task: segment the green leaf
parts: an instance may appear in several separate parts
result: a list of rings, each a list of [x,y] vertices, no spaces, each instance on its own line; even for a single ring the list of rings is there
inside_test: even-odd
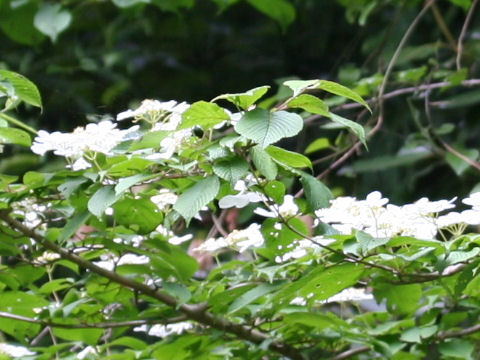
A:
[[[136,350],[140,351],[145,349],[148,345],[143,341],[139,339],[132,337],[128,336],[124,336],[109,342],[109,346],[121,346],[130,348]]]
[[[268,183],[267,184],[264,189],[265,190],[265,194],[271,198],[278,204],[282,204],[284,200],[285,192],[285,186],[282,182],[276,181],[272,181]]]
[[[70,12],[62,9],[60,4],[50,4],[46,3],[41,5],[41,6],[34,18],[34,24],[37,29],[44,34],[50,37],[52,42],[56,42],[57,36],[69,26],[72,19],[72,16]]]
[[[291,137],[299,133],[303,127],[303,119],[297,114],[281,111],[271,113],[267,110],[258,108],[248,112],[246,112],[240,121],[235,125],[235,130],[241,135],[249,139],[254,141],[264,148],[271,144],[276,142],[283,138]]]
[[[308,297],[312,300],[320,301],[325,300],[346,288],[356,284],[364,272],[364,267],[360,264],[347,263],[326,268],[317,267],[290,285],[279,292],[276,297],[281,299],[284,298],[290,299],[297,296]]]
[[[88,220],[91,215],[87,210],[76,215],[72,218],[68,220],[63,229],[58,239],[59,242],[61,243],[68,239],[72,237],[83,224]]]
[[[268,284],[261,284],[255,287],[244,293],[233,301],[228,308],[227,313],[230,314],[235,312],[241,309],[259,298],[276,290],[283,285],[281,284],[272,284],[266,283]]]
[[[287,103],[288,108],[300,108],[310,113],[315,114],[321,115],[326,117],[330,117],[328,107],[323,101],[316,97],[312,95],[306,94],[302,94]]]
[[[139,4],[145,4],[150,3],[150,0],[112,0],[112,1],[117,7],[124,8],[130,7]]]
[[[171,131],[153,131],[145,134],[143,136],[140,140],[132,143],[128,150],[130,151],[134,151],[142,149],[147,149],[151,148],[155,149],[160,147],[161,141],[171,134]]]
[[[262,175],[268,180],[273,180],[276,178],[278,170],[276,165],[269,154],[260,146],[258,145],[250,149],[251,153],[253,162],[255,166]]]
[[[64,340],[70,341],[74,341],[83,342],[86,344],[93,346],[97,345],[100,338],[103,335],[104,331],[103,329],[93,329],[89,328],[85,329],[74,329],[58,328],[54,328],[53,331],[54,335]]]
[[[2,7],[2,1],[0,1],[0,26],[4,33],[11,39],[25,45],[31,45],[38,44],[44,37],[35,27],[33,23],[33,19],[38,9],[38,5],[37,2],[31,1],[24,2],[19,6],[14,8],[8,3],[4,1],[5,6]]]
[[[446,161],[455,172],[459,176],[463,174],[471,165],[463,159],[452,153],[448,152],[445,157]],[[456,149],[459,153],[463,155],[467,158],[475,162],[478,158],[480,153],[477,149]]]
[[[371,112],[370,108],[363,98],[354,91],[344,86],[334,82],[325,80],[320,80],[319,84],[317,88],[321,89],[330,93],[350,99],[354,101],[363,105]]]
[[[363,127],[357,123],[350,120],[344,118],[338,115],[331,113],[330,114],[330,119],[334,122],[340,124],[345,127],[346,127],[350,130],[356,135],[366,148],[367,148],[365,133],[365,131]]]
[[[296,15],[295,8],[289,1],[285,0],[247,0],[251,5],[261,12],[273,19],[277,21],[284,31],[295,19]]]
[[[329,207],[330,203],[329,201],[333,199],[333,195],[327,186],[326,186],[319,180],[312,176],[308,174],[304,174],[301,178],[301,182],[304,188],[305,194],[311,212],[321,208],[325,208]]]
[[[318,85],[320,80],[288,80],[282,84],[290,88],[293,92],[293,96],[296,97],[303,92],[310,89],[315,89]]]
[[[305,156],[301,154],[283,149],[275,146],[269,146],[266,151],[273,159],[275,161],[281,165],[284,164],[290,167],[297,168],[303,168],[307,167],[312,169],[312,164],[310,160]]]
[[[190,106],[182,115],[182,121],[179,128],[180,129],[190,128],[196,126],[200,126],[204,129],[208,129],[222,122],[230,119],[230,117],[225,111],[225,110],[216,104],[209,102],[202,101],[198,101]]]
[[[95,192],[88,202],[88,209],[91,213],[100,218],[104,214],[105,210],[113,204],[119,198],[115,195],[114,186],[103,186]]]
[[[356,234],[356,238],[359,244],[359,248],[361,256],[362,255],[366,255],[372,250],[380,246],[387,244],[390,240],[390,238],[375,238],[370,235],[369,234],[362,231],[357,231]]]
[[[317,151],[331,147],[330,146],[330,142],[328,138],[318,138],[308,145],[305,151],[305,154],[310,154]]]
[[[213,200],[218,193],[220,188],[220,183],[217,176],[211,176],[197,183],[188,189],[182,194],[179,197],[173,208],[184,217],[187,222],[199,212],[201,208]]]
[[[165,279],[169,279],[173,276],[182,281],[188,281],[195,273],[198,269],[199,266],[196,260],[192,257],[186,254],[185,250],[178,246],[170,244],[166,242],[159,243],[157,239],[155,244],[156,250],[154,254],[144,253],[150,257],[151,264],[154,268],[157,275]]]
[[[71,279],[60,278],[58,279],[53,279],[48,282],[44,283],[39,289],[39,293],[47,295],[52,293],[53,292],[60,291],[66,289],[67,289],[73,286],[73,280]]]
[[[15,91],[15,95],[19,97],[23,101],[31,105],[42,108],[42,102],[40,94],[36,85],[25,77],[17,73],[11,71],[0,69],[0,80],[4,79],[11,83]]]
[[[394,314],[408,315],[413,313],[421,306],[422,288],[419,284],[396,285],[382,284],[378,284],[374,289],[374,294],[378,304],[386,298],[388,310]]]
[[[217,100],[224,99],[232,103],[242,110],[247,110],[259,99],[269,90],[270,86],[262,86],[247,91],[243,93],[227,94],[223,94],[213,99],[212,102]]]
[[[436,325],[432,325],[434,326],[415,327],[407,329],[406,331],[401,334],[400,338],[402,341],[409,342],[420,343],[424,342],[424,339],[426,339],[432,336],[437,332],[438,328]]]
[[[154,230],[157,226],[163,222],[163,214],[156,205],[146,198],[142,198],[138,199],[134,198],[126,198],[116,202],[113,206],[114,210],[114,217],[117,223],[133,230],[139,234],[146,234]]]
[[[162,284],[163,289],[169,294],[176,298],[178,301],[178,306],[180,306],[186,303],[191,299],[192,295],[188,288],[182,284],[166,282]]]
[[[31,146],[31,139],[29,134],[22,130],[16,128],[4,127],[0,127],[0,144],[15,144],[24,146],[28,147]]]
[[[453,338],[454,339],[448,339],[443,342],[439,344],[438,348],[440,353],[444,356],[451,358],[466,360],[473,360],[474,358],[475,345],[470,341],[461,339],[457,339]]]
[[[152,178],[152,175],[137,174],[126,178],[120,179],[118,183],[115,187],[115,194],[118,195],[122,193],[128,189],[132,186],[138,183]]]
[[[235,157],[220,161],[213,165],[213,169],[214,173],[219,177],[228,181],[232,184],[234,184],[248,173],[249,167],[248,162],[244,159],[240,157]]]

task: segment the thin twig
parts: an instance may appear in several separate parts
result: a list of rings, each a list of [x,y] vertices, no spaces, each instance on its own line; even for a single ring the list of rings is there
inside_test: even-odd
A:
[[[471,166],[480,171],[480,163],[477,162],[469,158],[458,151],[456,150],[447,143],[442,139],[438,137],[435,138],[442,144],[442,145],[446,150],[467,163]]]
[[[378,95],[375,102],[377,102],[379,110],[376,124],[369,132],[366,136],[367,139],[372,137],[382,126],[384,119],[384,102],[386,94],[385,93],[386,85],[390,77],[396,62],[402,50],[418,24],[430,7],[434,4],[436,0],[429,0],[412,22],[403,36],[394,53],[388,65],[382,82],[380,86]],[[345,153],[342,157],[329,166],[330,167],[316,177],[320,179],[326,176],[329,172],[338,167],[351,157],[356,150],[363,144],[360,140],[354,144],[350,150]],[[446,83],[447,86],[450,83]],[[343,108],[347,108],[345,105]],[[349,107],[353,109],[353,106]]]
[[[474,10],[478,2],[478,0],[474,0],[470,7],[469,11],[468,12],[460,34],[457,43],[457,53],[456,62],[457,70],[461,70],[461,60],[463,53],[463,41],[465,37],[467,30],[474,12]]]
[[[456,42],[453,36],[445,22],[443,17],[441,13],[436,4],[435,3],[432,7],[432,12],[437,23],[440,29],[444,35],[451,47],[454,51],[457,47]]]

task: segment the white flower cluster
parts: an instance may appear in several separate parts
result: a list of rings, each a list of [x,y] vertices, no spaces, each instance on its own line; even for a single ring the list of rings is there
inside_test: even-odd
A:
[[[0,343],[0,355],[5,355],[9,356],[13,358],[22,358],[22,357],[35,355],[36,353],[31,351],[25,347],[21,346],[12,345],[4,343]]]
[[[253,211],[257,214],[266,217],[274,218],[279,215],[283,218],[289,218],[294,216],[298,214],[299,210],[298,206],[294,203],[294,197],[291,195],[285,195],[283,203],[280,205],[275,204],[271,207],[273,211],[268,211],[262,208],[257,208]]]
[[[173,100],[166,102],[161,102],[157,100],[146,99],[141,104],[141,106],[134,110],[131,109],[118,114],[116,119],[119,121],[129,118],[134,118],[138,120],[142,119],[153,124],[152,131],[171,131],[172,133],[162,140],[160,144],[160,150],[156,153],[146,157],[151,160],[162,159],[170,159],[175,152],[178,151],[182,144],[188,139],[192,137],[192,129],[185,129],[177,130],[182,120],[182,115],[190,106],[187,102],[178,103]]]
[[[474,207],[470,210],[466,210],[460,213],[452,212],[439,216],[441,212],[455,207],[453,202],[457,199],[432,201],[426,198],[422,198],[414,203],[401,206],[390,204],[388,198],[383,198],[380,192],[376,191],[369,194],[365,200],[358,200],[353,197],[340,197],[331,201],[331,207],[317,210],[315,214],[321,222],[327,223],[343,234],[350,234],[355,230],[360,230],[378,238],[386,238],[399,235],[408,236],[424,239],[434,239],[439,230],[454,225],[464,224],[476,225],[480,224],[480,193],[476,193],[463,200],[464,203]]]
[[[258,183],[252,176],[247,176],[245,180],[238,180],[235,184],[233,189],[240,192],[234,195],[227,195],[219,200],[219,207],[223,209],[229,208],[233,207],[242,208],[253,202],[259,202],[263,201],[264,197],[260,194],[256,192],[248,191],[249,187]]]
[[[38,200],[31,198],[26,198],[13,204],[13,213],[23,216],[23,224],[30,228],[35,228],[39,226],[44,220],[44,214],[47,209],[52,205],[51,203],[43,204],[37,204],[36,201]]]
[[[154,336],[164,338],[170,335],[175,334],[179,335],[186,331],[191,329],[195,326],[190,322],[186,321],[185,322],[181,322],[164,325],[159,324],[151,326],[148,330],[147,324],[134,328],[134,331],[139,332],[147,332],[149,336]]]
[[[134,132],[138,130],[140,126],[134,126],[126,130],[121,130],[116,128],[117,124],[107,121],[102,121],[97,124],[93,123],[86,125],[86,127],[78,127],[71,133],[54,132],[50,133],[44,130],[40,130],[31,147],[32,152],[42,155],[49,151],[53,151],[55,155],[63,156],[69,159],[78,160],[71,166],[75,170],[79,170],[91,167],[91,164],[83,157],[87,152],[98,153],[111,154],[113,148],[123,141],[135,137]]]
[[[327,299],[320,302],[320,303],[325,304],[336,302],[336,303],[353,302],[360,302],[370,300],[374,300],[373,294],[365,292],[365,289],[357,288],[347,288]],[[295,297],[290,303],[291,305],[306,306],[307,304],[307,299],[312,297],[315,295],[311,292],[306,298],[302,297]]]
[[[286,262],[291,259],[298,259],[303,257],[310,253],[314,252],[314,253],[322,251],[322,246],[327,246],[336,241],[333,239],[324,238],[323,236],[316,236],[313,240],[305,239],[299,240],[295,240],[290,244],[285,247],[291,251],[286,252],[280,256],[280,255],[275,257],[275,262],[280,263]],[[279,250],[283,249],[280,246]]]
[[[179,196],[175,194],[168,189],[161,189],[158,194],[151,197],[150,199],[159,209],[160,210],[165,210],[168,206],[173,205],[175,204]]]
[[[231,248],[241,253],[252,247],[261,247],[264,243],[264,239],[260,230],[261,226],[253,222],[249,227],[243,230],[233,230],[227,237],[213,238],[208,239],[193,251],[199,251],[215,253],[224,248]]]
[[[135,265],[148,264],[150,261],[149,257],[145,255],[137,255],[129,253],[124,255],[119,258],[111,254],[105,254],[100,256],[100,261],[93,262],[96,266],[100,267],[109,271],[113,271],[116,266],[127,265]]]

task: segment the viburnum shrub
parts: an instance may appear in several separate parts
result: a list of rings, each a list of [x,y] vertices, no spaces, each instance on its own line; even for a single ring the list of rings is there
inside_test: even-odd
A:
[[[463,199],[431,201],[426,198],[399,207],[375,190],[362,200],[351,197],[336,197],[318,177],[308,156],[283,148],[281,140],[301,133],[307,117],[329,122],[367,146],[368,134],[361,125],[331,112],[320,96],[327,94],[369,106],[358,94],[336,83],[322,80],[288,80],[276,96],[263,100],[270,87],[262,86],[242,93],[221,95],[211,101],[187,102],[145,100],[137,107],[76,129],[70,133],[37,131],[7,113],[21,102],[42,107],[36,86],[16,73],[0,70],[0,94],[4,101],[0,119],[0,140],[4,144],[25,146],[40,156],[65,159],[65,166],[49,172],[28,171],[21,177],[0,174],[0,358],[47,359],[357,359],[385,358],[400,359],[442,358],[473,359],[478,342],[480,235],[469,232],[480,223],[480,192]]]

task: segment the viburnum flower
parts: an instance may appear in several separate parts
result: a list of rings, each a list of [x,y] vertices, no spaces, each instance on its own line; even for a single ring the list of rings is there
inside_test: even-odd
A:
[[[112,154],[112,150],[121,142],[126,140],[135,139],[137,136],[136,132],[140,126],[134,126],[126,130],[117,129],[115,123],[105,120],[97,124],[93,123],[86,125],[86,127],[78,127],[71,133],[66,133],[56,132],[50,133],[44,130],[40,130],[31,147],[32,152],[42,155],[49,151],[53,151],[55,155],[63,156],[70,159],[78,160],[88,152],[97,153]],[[84,158],[80,163],[75,162],[74,169],[78,169],[85,168],[90,165]]]
[[[159,324],[151,326],[148,330],[147,325],[142,325],[133,329],[134,331],[139,332],[148,332],[148,335],[153,336],[159,337],[163,338],[173,334],[179,335],[188,330],[192,329],[195,326],[191,322],[185,321],[186,322],[181,322],[164,325]]]
[[[475,210],[480,210],[480,192],[475,192],[468,197],[462,200],[463,203],[471,206]]]
[[[219,200],[219,207],[223,209],[234,207],[238,208],[242,208],[250,203],[263,201],[263,196],[256,192],[248,191],[248,186],[257,184],[256,180],[253,182],[249,179],[244,180],[238,180],[234,186],[234,190],[239,191],[239,193],[234,195],[227,195]],[[246,184],[249,182],[249,185]]]
[[[266,217],[275,218],[278,214],[284,218],[289,218],[294,216],[298,214],[299,209],[297,205],[295,204],[293,195],[285,195],[283,203],[281,205],[273,204],[272,207],[274,211],[269,211],[262,208],[257,208],[253,211],[257,214]]]
[[[170,205],[174,205],[178,199],[178,195],[175,194],[168,189],[161,189],[158,194],[151,197],[150,200],[157,205],[157,206],[160,210],[164,210],[166,208]]]
[[[36,353],[31,351],[25,347],[21,346],[12,345],[4,343],[0,343],[0,354],[4,354],[13,358],[20,358],[22,357],[35,355]]]
[[[170,114],[169,122],[176,123],[175,130],[181,120],[181,115],[190,105],[184,102],[180,103],[173,100],[165,102],[161,102],[157,100],[145,99],[138,108],[134,110],[130,109],[126,111],[119,113],[116,118],[119,121],[130,118],[134,118],[138,120],[142,119],[153,124],[158,122]],[[174,130],[169,128],[154,129],[157,130]]]
[[[264,239],[260,230],[261,226],[253,222],[248,228],[241,230],[234,230],[225,238],[221,237],[216,239],[212,238],[208,239],[192,251],[201,251],[215,253],[224,248],[231,248],[241,253],[252,247],[261,247],[264,243]]]

